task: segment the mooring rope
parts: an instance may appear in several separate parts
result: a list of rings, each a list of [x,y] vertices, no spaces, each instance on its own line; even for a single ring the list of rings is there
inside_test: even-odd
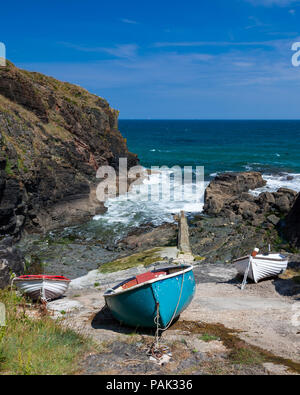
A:
[[[155,340],[150,349],[150,351],[153,357],[158,360],[162,357],[164,351],[168,351],[169,348],[165,345],[160,344],[160,339],[159,332],[163,332],[167,330],[171,325],[176,315],[180,302],[182,294],[183,289],[184,277],[185,273],[183,273],[182,276],[182,280],[180,292],[177,304],[171,319],[168,324],[165,328],[160,328],[159,317],[160,319],[159,306],[159,302],[156,303],[157,312],[155,317],[154,320],[155,326],[156,324]]]

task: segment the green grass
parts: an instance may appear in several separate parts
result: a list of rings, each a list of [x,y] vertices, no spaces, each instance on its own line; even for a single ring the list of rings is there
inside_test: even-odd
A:
[[[69,374],[76,373],[77,369],[77,363],[87,352],[91,350],[92,345],[91,341],[69,329],[63,327],[48,316],[42,316],[35,318],[30,318],[26,310],[26,299],[17,296],[14,292],[0,290],[0,301],[6,305],[6,327],[0,327],[0,374],[27,375],[40,375],[45,374],[54,375]]]
[[[194,256],[194,261],[204,261],[206,258],[205,257],[197,256],[198,255]]]
[[[130,256],[116,260],[116,261],[106,263],[100,266],[99,271],[102,273],[110,273],[118,271],[125,270],[139,266],[143,266],[146,267],[162,259],[159,254],[161,248],[156,248],[144,251],[140,253],[134,254]]]
[[[236,349],[231,352],[230,355],[231,362],[235,364],[248,365],[260,365],[267,361],[263,354],[258,351],[254,349],[248,348],[241,348],[243,347]]]
[[[7,175],[12,175],[14,174],[12,170],[12,166],[9,160],[7,158],[6,164],[5,171]]]
[[[218,340],[220,340],[220,338],[216,336],[205,333],[203,335],[198,338],[201,340],[207,342]]]

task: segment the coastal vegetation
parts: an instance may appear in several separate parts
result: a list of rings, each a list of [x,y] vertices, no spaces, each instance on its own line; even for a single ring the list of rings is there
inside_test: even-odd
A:
[[[0,290],[0,299],[6,308],[6,325],[0,328],[0,374],[26,375],[47,374],[72,374],[77,372],[79,360],[84,357],[85,354],[92,349],[92,342],[87,338],[82,335],[62,326],[59,321],[53,320],[48,314],[44,314],[36,308],[29,307],[28,302],[25,298],[16,295],[16,292],[8,290]]]
[[[218,364],[220,371],[218,372],[214,371],[213,373],[226,374],[229,368],[235,365],[246,366],[259,366],[265,363],[271,363],[285,366],[293,373],[300,373],[300,363],[298,363],[288,359],[276,356],[270,352],[256,346],[246,343],[239,335],[239,331],[227,328],[221,324],[202,323],[191,321],[181,321],[174,324],[173,328],[179,330],[188,331],[192,334],[199,334],[202,341],[211,341],[219,339],[228,350],[227,356],[226,360]],[[209,368],[213,367],[212,363]]]
[[[106,263],[100,266],[99,271],[102,273],[112,273],[118,271],[124,270],[140,266],[146,267],[158,261],[160,257],[160,253],[161,249],[159,248],[152,249],[137,253],[114,261]]]

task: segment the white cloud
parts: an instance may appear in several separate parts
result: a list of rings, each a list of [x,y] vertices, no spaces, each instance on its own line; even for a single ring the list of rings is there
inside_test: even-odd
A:
[[[260,27],[269,27],[270,25],[264,23],[257,18],[253,16],[249,16],[248,18],[251,23],[250,25],[246,26],[246,29],[248,29]]]
[[[103,52],[105,52],[114,56],[121,58],[133,58],[137,56],[137,54],[138,46],[135,44],[127,44],[123,45],[116,45],[115,47],[109,48],[102,48]]]
[[[247,2],[252,4],[256,6],[268,6],[266,7],[273,6],[278,6],[283,7],[288,6],[292,4],[299,3],[300,1],[300,0],[246,0]]]
[[[168,47],[204,47],[202,46],[211,47],[229,47],[227,48],[234,47],[276,47],[285,40],[269,40],[267,41],[240,41],[242,42],[234,41],[199,41],[177,42],[157,42],[153,44],[153,47],[161,48]]]
[[[143,118],[148,110],[152,116],[197,118],[203,113],[203,117],[215,117],[217,108],[217,116],[236,117],[240,114],[243,117],[296,117],[295,114],[299,114],[298,101],[300,82],[299,70],[291,66],[290,40],[285,40],[286,49],[283,49],[283,43],[270,47],[251,47],[246,50],[234,47],[213,56],[203,53],[183,53],[164,51],[145,53],[138,53],[134,60],[123,57],[104,59],[100,55],[98,61],[89,61],[58,63],[17,65],[52,75],[61,80],[66,80],[81,85],[94,93],[106,97],[114,107],[120,109],[123,117],[129,116]]]
[[[138,23],[137,21],[129,19],[124,18],[120,20],[122,21],[121,22],[128,24],[132,24],[137,25]]]
[[[237,62],[233,62],[233,65],[237,67],[251,67],[255,64],[254,63],[245,61],[235,61]]]
[[[107,53],[114,56],[118,58],[133,58],[137,57],[138,45],[134,44],[118,44],[113,47],[87,47],[79,45],[66,42],[61,42],[60,44],[65,46],[69,48],[72,48],[78,51],[83,52]]]

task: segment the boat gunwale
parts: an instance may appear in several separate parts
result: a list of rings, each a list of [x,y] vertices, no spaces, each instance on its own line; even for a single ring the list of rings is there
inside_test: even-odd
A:
[[[108,290],[103,294],[104,298],[108,297],[117,296],[131,291],[142,287],[146,285],[152,284],[156,282],[175,277],[181,274],[184,274],[194,269],[194,265],[187,265],[185,269],[168,275],[163,277],[159,277],[154,279],[149,280],[140,284],[138,284],[129,288],[125,289],[112,293],[107,294]],[[169,268],[163,268],[159,270],[169,269],[173,269],[175,267],[167,267]]]
[[[282,256],[284,257],[280,259],[276,258],[271,258],[265,257],[261,255],[257,255],[256,257],[253,257],[253,261],[262,260],[268,261],[283,262],[288,261],[288,257],[286,256]],[[246,259],[250,260],[250,256],[246,256],[242,257],[232,261],[232,263],[237,263]]]
[[[41,282],[54,281],[63,282],[68,283],[66,282],[70,282],[73,280],[67,279],[60,279],[40,278],[23,278],[25,279],[20,278],[16,278],[15,277],[14,282],[27,282],[32,281]]]

